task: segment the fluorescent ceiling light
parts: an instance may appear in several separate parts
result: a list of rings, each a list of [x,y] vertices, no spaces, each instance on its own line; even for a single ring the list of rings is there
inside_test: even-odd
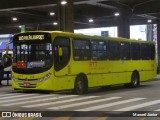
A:
[[[91,23],[95,20],[92,19],[87,20]]]
[[[12,18],[13,21],[17,21],[18,19],[15,17]]]
[[[59,24],[56,22],[54,22],[53,25],[55,25],[55,26]]]
[[[151,23],[153,21],[150,19],[146,21],[149,23]]]
[[[61,2],[62,5],[66,5],[67,3],[68,2],[64,0],[62,1]]]
[[[117,11],[114,15],[115,16],[119,16],[120,15]]]
[[[51,17],[52,16],[56,14],[54,12],[50,12]]]

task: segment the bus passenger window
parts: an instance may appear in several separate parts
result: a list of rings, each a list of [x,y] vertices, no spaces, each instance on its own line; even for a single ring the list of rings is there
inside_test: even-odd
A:
[[[90,48],[90,41],[86,39],[80,39],[77,38],[73,39],[73,56],[74,60],[90,60],[91,59]]]
[[[107,48],[106,41],[98,40],[93,40],[91,41],[92,51],[92,59],[95,60],[106,60],[107,58]]]
[[[144,60],[149,60],[150,58],[150,48],[149,44],[144,44],[146,43],[142,44],[141,45],[141,58]]]
[[[151,60],[154,60],[155,58],[155,48],[154,44],[151,44],[150,47],[150,56]]]
[[[107,42],[109,43],[108,49],[109,47],[108,53],[110,61],[111,60],[119,60],[120,59],[120,55],[119,42],[117,41],[111,41]]]
[[[129,60],[130,58],[130,43],[128,42],[121,42],[120,45],[121,59],[124,60]]]
[[[130,49],[131,51],[131,59],[134,60],[140,60],[141,59],[140,54],[140,44],[138,43],[131,43]]]

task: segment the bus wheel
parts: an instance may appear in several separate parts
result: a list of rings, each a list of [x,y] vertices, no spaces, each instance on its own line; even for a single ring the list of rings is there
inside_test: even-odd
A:
[[[126,83],[125,86],[128,87],[134,88],[139,86],[140,82],[139,80],[139,76],[138,72],[134,71],[136,72],[133,72],[131,78],[131,82],[130,83]]]
[[[131,81],[131,87],[135,87],[139,86],[139,76],[137,72],[133,72],[132,74]]]
[[[84,94],[86,93],[88,89],[87,80],[86,76],[82,75],[78,75],[75,81],[74,88],[74,93],[79,95]]]

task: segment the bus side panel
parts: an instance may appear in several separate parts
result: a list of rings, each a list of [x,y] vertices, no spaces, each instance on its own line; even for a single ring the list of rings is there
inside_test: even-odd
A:
[[[124,61],[119,60],[116,60],[112,61],[112,67],[113,65],[112,70],[113,80],[113,84],[118,84],[125,83],[126,79],[125,75],[125,71],[126,65],[125,66]]]
[[[141,71],[140,74],[140,81],[146,81],[151,79],[155,77],[155,71]]]
[[[73,82],[71,80],[69,76],[62,76],[58,77],[55,77],[54,88],[55,91],[60,90],[65,90],[73,88]]]
[[[113,75],[110,73],[106,74],[104,74],[105,78],[103,81],[102,87],[103,86],[108,85],[112,85],[113,83]]]
[[[91,86],[103,86],[113,84],[113,81],[111,73],[112,69],[112,65],[110,61],[106,60],[107,61],[91,61],[89,64],[89,68],[91,72],[92,76],[92,81],[90,83]]]
[[[113,83],[112,80],[112,75],[110,74],[92,74],[92,80],[90,81],[89,82],[90,87],[99,86],[109,85]]]
[[[89,61],[75,61],[71,60],[69,64],[67,69],[68,81],[66,84],[69,86],[67,86],[68,88],[66,89],[72,89],[74,88],[74,84],[77,76],[78,74],[82,74],[86,75],[88,81],[88,85],[89,87],[93,86],[91,84],[95,85],[95,84],[92,80],[91,72],[89,68]]]
[[[144,60],[142,64],[144,66],[141,68],[140,75],[140,81],[145,81],[150,79],[156,77],[157,73],[156,74],[157,69],[156,71],[156,65],[155,61],[149,60]]]

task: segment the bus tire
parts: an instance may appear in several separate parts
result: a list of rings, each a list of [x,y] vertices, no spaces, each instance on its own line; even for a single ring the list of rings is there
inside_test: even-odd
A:
[[[139,86],[140,82],[139,80],[139,76],[138,71],[137,73],[136,71],[132,73],[131,80],[131,87],[135,87],[134,88]]]
[[[131,76],[131,82],[130,83],[126,83],[125,86],[128,87],[134,88],[138,87],[140,83],[139,76],[138,72],[136,71],[134,71]]]
[[[79,95],[87,93],[88,89],[88,84],[87,77],[85,75],[81,74],[80,74],[76,77],[74,85],[74,93]]]

